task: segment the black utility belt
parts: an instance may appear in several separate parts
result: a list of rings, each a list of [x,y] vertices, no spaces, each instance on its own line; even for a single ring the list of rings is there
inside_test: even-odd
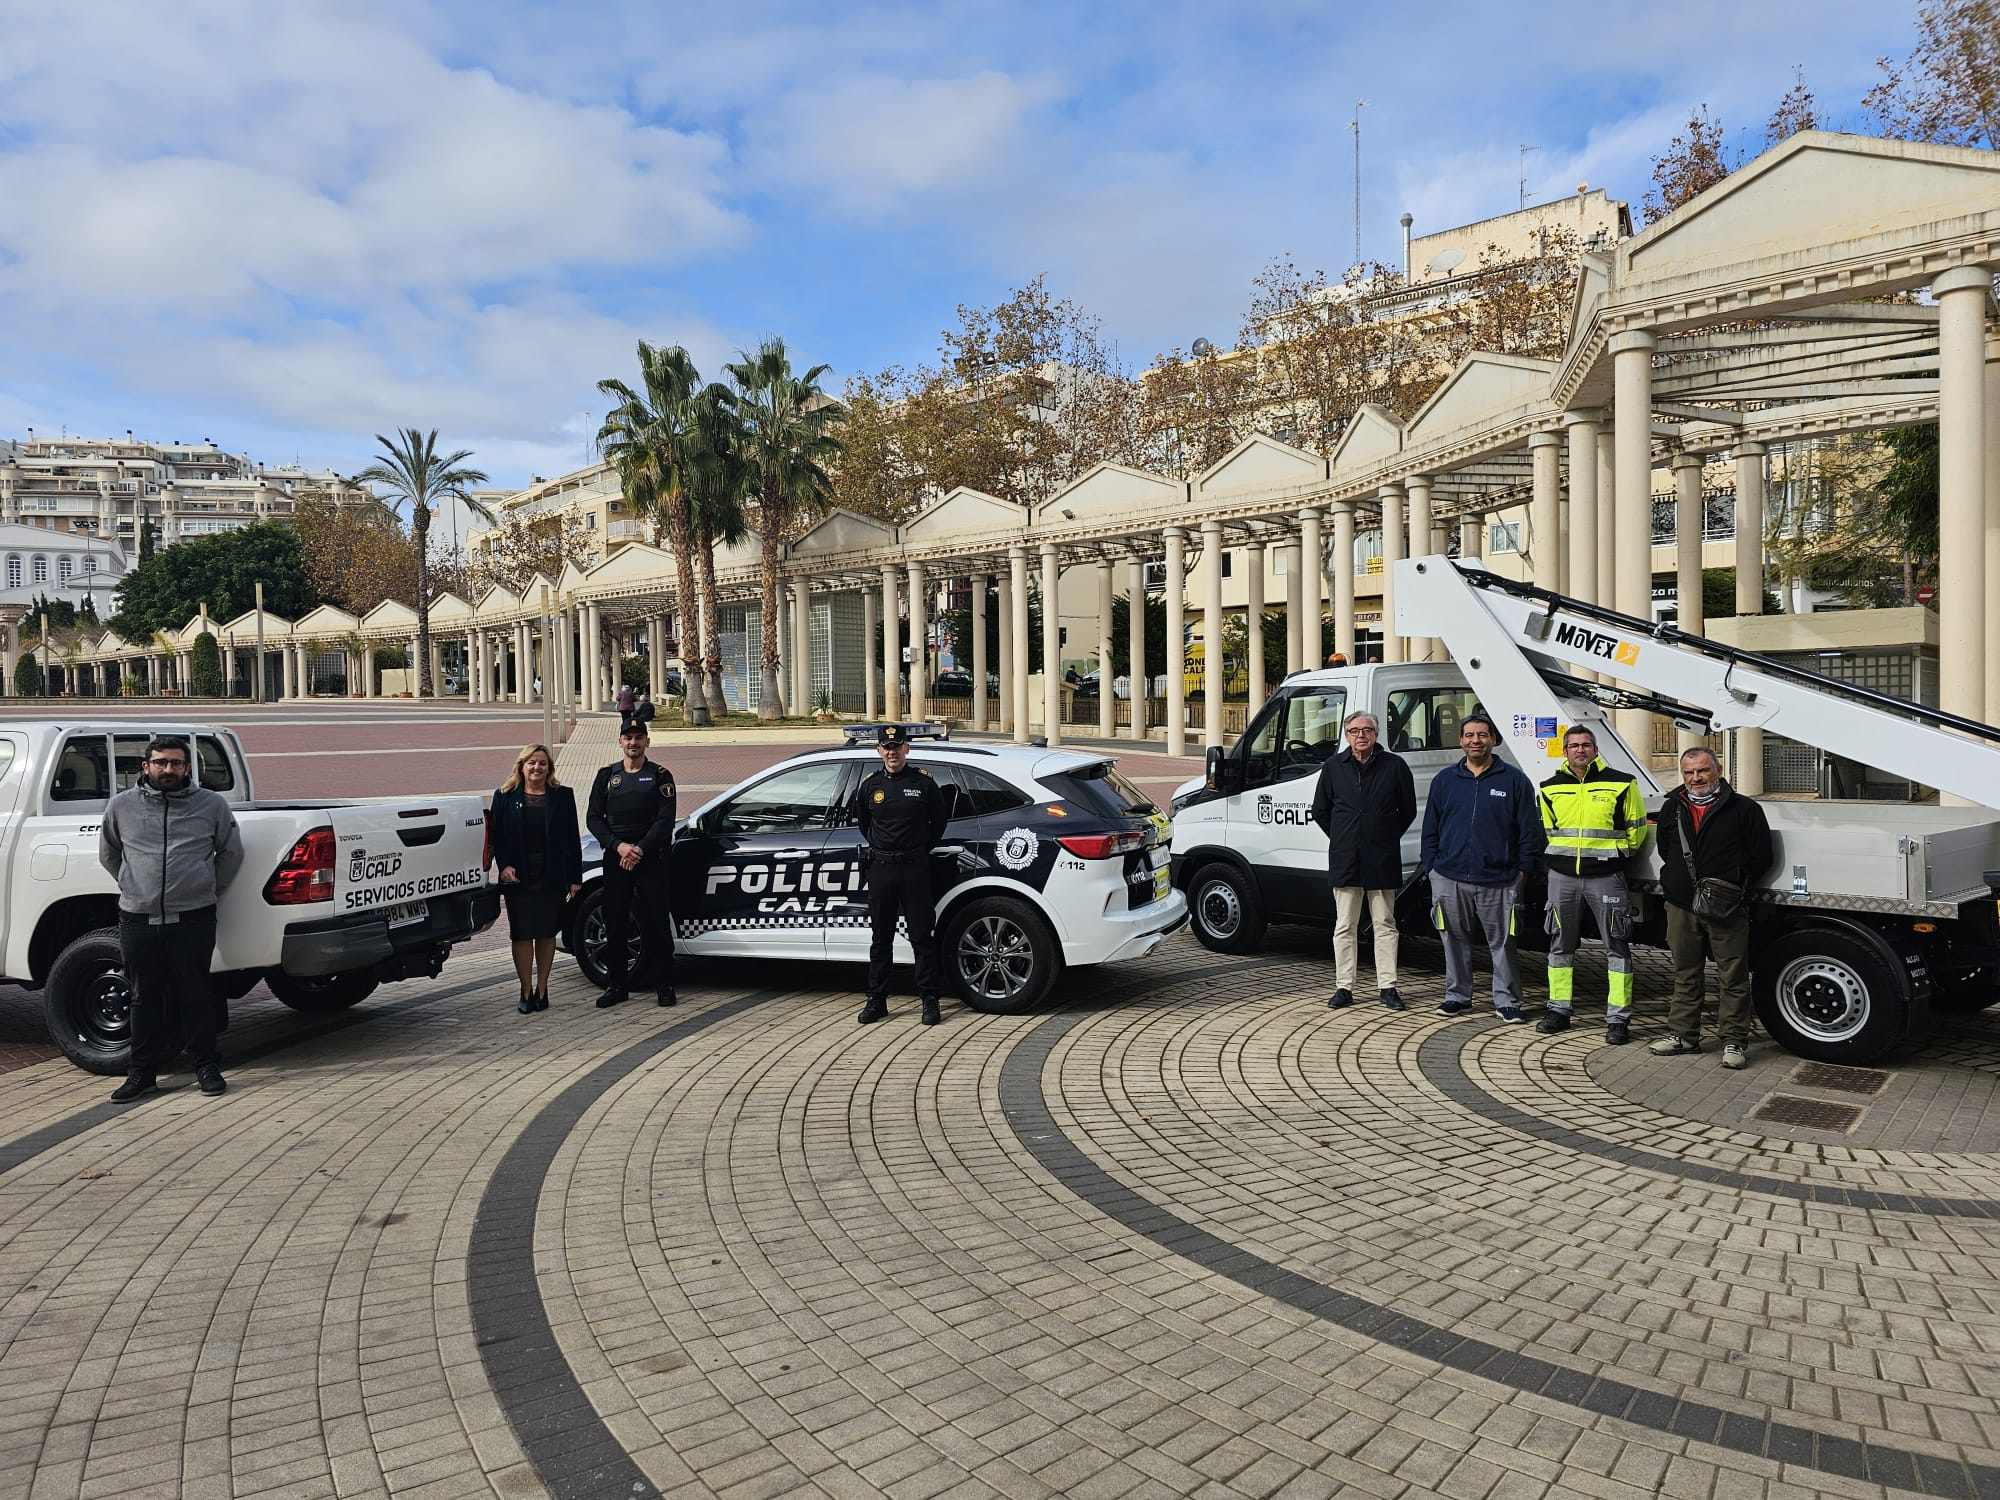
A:
[[[913,864],[926,860],[928,855],[928,850],[887,851],[870,849],[868,853],[871,861],[889,865]]]

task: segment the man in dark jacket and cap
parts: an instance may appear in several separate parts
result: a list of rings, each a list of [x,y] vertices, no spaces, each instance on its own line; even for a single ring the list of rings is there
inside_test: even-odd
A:
[[[1315,823],[1329,837],[1329,877],[1337,907],[1334,940],[1337,987],[1327,1006],[1337,1009],[1351,1006],[1358,968],[1357,939],[1361,912],[1365,901],[1372,924],[1375,966],[1381,1005],[1394,1011],[1407,1009],[1397,990],[1398,937],[1394,919],[1394,900],[1402,881],[1401,839],[1417,816],[1413,776],[1404,760],[1379,745],[1379,720],[1371,713],[1360,711],[1348,715],[1342,727],[1348,745],[1322,766],[1311,812]]]
[[[1667,793],[1657,818],[1657,845],[1674,975],[1667,1034],[1650,1045],[1649,1052],[1663,1056],[1698,1052],[1707,958],[1713,956],[1718,974],[1717,1024],[1725,1069],[1745,1068],[1752,1013],[1748,889],[1772,867],[1775,853],[1767,819],[1758,803],[1732,791],[1712,750],[1699,746],[1681,754],[1682,786]],[[1723,882],[1707,903],[1697,903],[1701,882]],[[1726,901],[1734,890],[1733,910],[1715,911],[1717,895]]]

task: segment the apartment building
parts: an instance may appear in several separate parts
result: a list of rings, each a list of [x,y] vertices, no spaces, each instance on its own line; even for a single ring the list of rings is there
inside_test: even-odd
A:
[[[652,540],[652,527],[632,513],[612,466],[603,462],[550,479],[534,476],[526,487],[516,491],[475,491],[474,496],[495,518],[499,526],[557,516],[570,517],[583,529],[591,555],[588,560],[577,559],[583,567],[604,559],[631,542]],[[489,528],[475,532],[468,538],[468,560],[476,564],[497,539],[497,529]]]

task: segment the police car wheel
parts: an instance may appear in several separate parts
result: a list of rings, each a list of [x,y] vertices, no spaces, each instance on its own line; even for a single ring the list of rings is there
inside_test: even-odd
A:
[[[309,1014],[334,1012],[352,1007],[368,997],[379,987],[379,980],[366,970],[333,975],[304,977],[273,973],[265,978],[273,996],[293,1010]]]
[[[1231,864],[1217,861],[1199,867],[1187,883],[1188,902],[1195,936],[1206,948],[1223,953],[1244,953],[1256,949],[1267,928],[1251,878]]]
[[[567,944],[587,982],[600,987],[607,983],[608,975],[604,965],[605,934],[601,884],[591,884],[579,895],[572,909]],[[637,921],[631,923],[628,941],[627,979],[636,980],[647,972],[643,939]]]
[[[943,935],[940,956],[953,988],[970,1008],[984,1013],[1014,1015],[1029,1013],[1045,998],[1061,967],[1060,945],[1045,921],[1025,902],[1003,897],[983,897],[969,902],[953,914]]]

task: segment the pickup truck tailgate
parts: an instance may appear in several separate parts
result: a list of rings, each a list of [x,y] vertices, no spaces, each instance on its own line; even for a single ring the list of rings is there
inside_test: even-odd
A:
[[[402,802],[362,803],[329,810],[335,839],[333,911],[341,915],[386,909],[391,923],[420,921],[425,901],[486,885],[484,814],[474,798],[450,797]]]

